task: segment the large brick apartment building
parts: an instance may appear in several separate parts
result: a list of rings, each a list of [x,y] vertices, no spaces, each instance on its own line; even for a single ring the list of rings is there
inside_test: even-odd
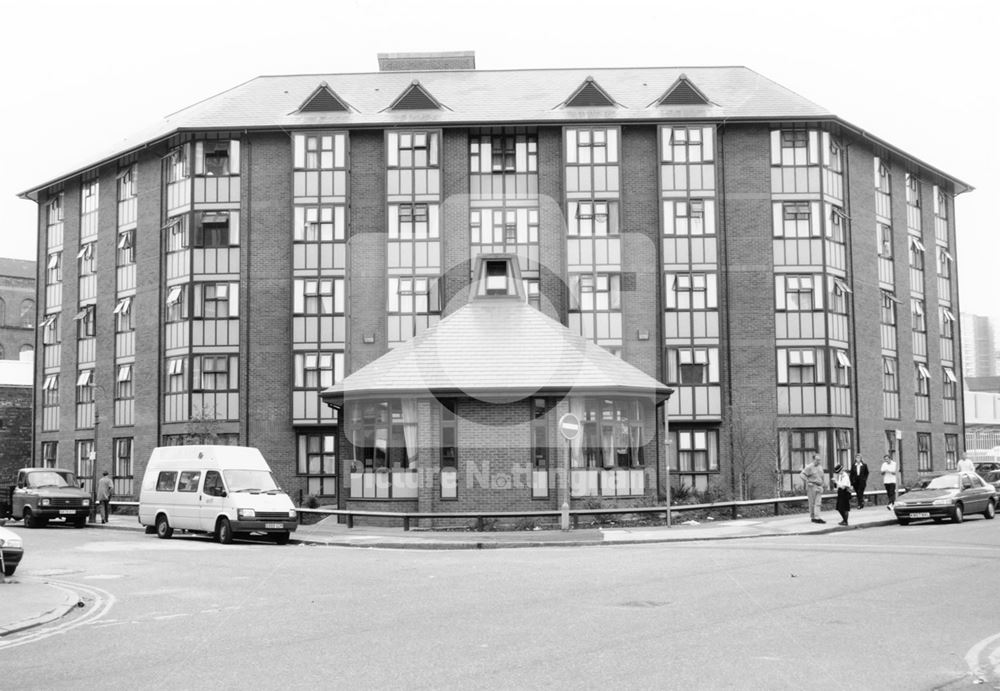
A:
[[[39,204],[35,460],[92,475],[91,454],[114,475],[121,495],[133,495],[152,447],[197,440],[258,446],[293,496],[316,496],[325,504],[398,508],[558,506],[564,466],[574,501],[656,501],[663,495],[667,464],[673,484],[738,496],[792,490],[803,461],[818,451],[830,467],[863,452],[871,464],[888,452],[901,458],[904,478],[953,464],[962,437],[953,197],[969,186],[745,67],[476,71],[472,53],[382,55],[378,73],[262,76],[179,111],[125,144],[23,193]],[[526,389],[500,381],[488,394],[445,385],[446,366],[424,391],[413,390],[390,365],[458,332],[464,348],[444,348],[454,363],[483,346],[482,381],[493,381],[519,342],[460,329],[484,321],[465,311],[476,258],[488,255],[483,281],[519,278],[511,295],[545,317],[545,325],[519,308],[503,312],[514,334],[578,353],[596,385],[577,389],[583,375],[546,384],[543,369],[525,365],[540,381]],[[559,420],[569,412],[580,420],[581,435],[570,444],[560,436]],[[488,474],[474,471],[486,454],[494,461]],[[385,365],[383,380],[359,371]],[[550,341],[531,338],[554,327]]]

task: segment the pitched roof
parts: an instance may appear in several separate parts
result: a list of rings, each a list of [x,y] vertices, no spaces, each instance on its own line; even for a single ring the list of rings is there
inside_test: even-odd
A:
[[[367,73],[260,76],[171,114],[70,171],[21,194],[28,197],[54,183],[182,131],[307,128],[312,127],[353,128],[403,126],[491,126],[585,122],[659,122],[667,120],[762,120],[785,119],[826,120],[838,121],[890,150],[899,151],[840,119],[826,109],[745,67],[659,67],[576,69],[395,71]],[[590,77],[608,94],[614,94],[615,108],[559,108],[569,94],[574,94]],[[299,111],[322,81],[351,109],[338,112]],[[710,103],[703,104],[665,105],[658,102],[683,75]],[[390,108],[401,94],[409,93],[414,80],[436,103],[448,106],[439,110],[411,110]],[[949,179],[945,174],[917,161],[921,165]]]
[[[473,300],[415,338],[399,346],[321,393],[324,401],[374,396],[424,395],[458,393],[492,400],[491,395],[513,400],[546,392],[608,395],[623,394],[655,397],[658,402],[667,398],[673,390],[635,367],[582,337],[519,299]]]

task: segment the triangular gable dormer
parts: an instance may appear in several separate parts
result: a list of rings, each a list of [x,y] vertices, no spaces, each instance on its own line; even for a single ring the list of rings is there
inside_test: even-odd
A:
[[[446,108],[438,101],[422,86],[418,80],[414,80],[411,84],[386,110],[418,110],[431,109],[440,110]]]
[[[615,101],[604,89],[600,87],[592,77],[588,76],[581,86],[565,101],[562,107],[605,107],[607,106],[616,107],[619,105]]]
[[[696,87],[690,81],[683,73],[656,103],[656,105],[663,106],[690,105],[710,105],[709,99]]]
[[[346,112],[351,110],[350,106],[343,101],[335,92],[331,90],[326,82],[322,82],[303,103],[296,112],[301,113],[330,112]]]
[[[519,266],[516,255],[506,254],[481,254],[476,259],[474,271],[475,279],[471,287],[470,301],[485,299],[510,298],[520,302],[526,302]]]

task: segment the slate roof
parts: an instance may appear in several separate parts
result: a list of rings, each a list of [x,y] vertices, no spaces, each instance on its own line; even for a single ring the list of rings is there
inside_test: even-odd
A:
[[[460,126],[564,123],[576,121],[632,122],[678,120],[833,120],[888,148],[898,150],[842,120],[827,110],[746,67],[736,66],[569,69],[395,71],[366,73],[260,76],[169,115],[68,172],[21,194],[28,197],[52,184],[184,130],[295,129],[313,127]],[[682,76],[709,100],[708,104],[658,105],[658,101]],[[333,112],[302,112],[298,111],[324,82],[351,109]],[[590,79],[614,100],[614,106],[567,107],[563,104]],[[390,108],[416,82],[443,108],[394,110]],[[949,176],[900,152],[921,166],[951,181]]]
[[[503,298],[471,301],[412,340],[401,345],[321,393],[322,399],[336,403],[345,398],[462,393],[490,400],[491,395],[512,400],[543,393],[650,396],[660,403],[672,393],[672,389],[584,338],[520,300]]]

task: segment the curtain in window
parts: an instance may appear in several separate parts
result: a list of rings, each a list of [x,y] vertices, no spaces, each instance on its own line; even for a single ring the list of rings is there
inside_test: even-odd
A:
[[[575,468],[579,468],[583,466],[583,456],[582,452],[583,446],[583,429],[576,438],[572,440],[570,445],[571,451],[571,466]],[[570,412],[578,418],[581,422],[581,426],[586,416],[585,399],[582,397],[570,397],[569,402]]]
[[[408,467],[412,469],[416,467],[417,454],[417,399],[401,399],[401,409],[403,424],[403,431],[408,463]]]
[[[615,464],[615,425],[600,425],[601,435],[601,442],[603,458],[603,467],[610,470]]]

